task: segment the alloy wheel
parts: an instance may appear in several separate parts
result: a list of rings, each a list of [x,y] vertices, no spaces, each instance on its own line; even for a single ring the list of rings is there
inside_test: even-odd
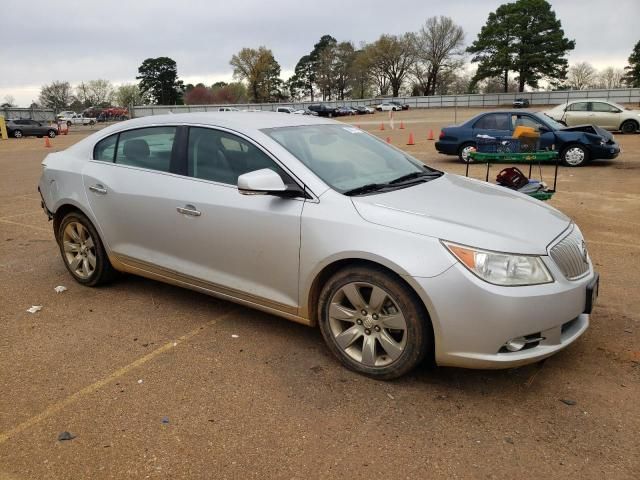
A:
[[[408,327],[404,314],[388,292],[376,285],[362,282],[350,282],[338,289],[330,300],[328,313],[330,330],[338,347],[353,360],[369,367],[383,367],[391,364],[401,356],[407,344]]]
[[[65,227],[62,240],[65,260],[68,264],[70,269],[77,277],[85,280],[91,277],[95,271],[97,263],[95,243],[89,231],[85,226],[78,222],[70,222]]]

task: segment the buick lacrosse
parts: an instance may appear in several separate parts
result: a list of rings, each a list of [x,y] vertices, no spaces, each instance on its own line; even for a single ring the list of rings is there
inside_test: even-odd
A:
[[[39,186],[44,210],[53,222],[53,229],[65,266],[76,281],[91,288],[112,280],[118,272],[126,272],[189,288],[268,312],[311,326],[318,326],[330,350],[346,367],[377,378],[390,379],[404,374],[426,358],[440,365],[480,368],[512,367],[540,360],[568,346],[586,330],[599,285],[580,230],[568,217],[539,201],[500,186],[441,172],[355,127],[322,118],[261,112],[186,113],[139,118],[103,129],[67,149],[47,156]]]

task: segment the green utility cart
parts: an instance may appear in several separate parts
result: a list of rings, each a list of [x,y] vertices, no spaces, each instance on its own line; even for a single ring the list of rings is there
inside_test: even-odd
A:
[[[485,181],[489,181],[489,172],[491,164],[529,164],[529,169],[528,178],[531,179],[532,171],[532,166],[537,163],[540,167],[540,173],[542,164],[555,164],[553,187],[552,189],[528,193],[531,197],[544,201],[549,200],[556,191],[559,161],[559,153],[555,151],[540,150],[527,152],[496,151],[477,151],[468,153],[475,163],[486,163],[486,172]],[[469,176],[469,168],[470,162],[467,162],[465,175]],[[479,145],[480,149],[481,150],[483,146]],[[485,146],[484,150],[487,150]]]

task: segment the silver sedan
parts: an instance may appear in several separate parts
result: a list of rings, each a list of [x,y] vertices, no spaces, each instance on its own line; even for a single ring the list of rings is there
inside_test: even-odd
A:
[[[346,367],[377,378],[390,379],[405,374],[426,358],[441,365],[481,368],[512,367],[540,360],[568,346],[586,330],[599,283],[580,230],[567,216],[538,201],[498,186],[437,171],[358,128],[325,119],[273,113],[224,112],[147,117],[123,122],[95,133],[66,150],[46,156],[39,188],[67,269],[77,282],[92,287],[113,280],[118,272],[128,272],[210,294],[320,328],[330,350]]]

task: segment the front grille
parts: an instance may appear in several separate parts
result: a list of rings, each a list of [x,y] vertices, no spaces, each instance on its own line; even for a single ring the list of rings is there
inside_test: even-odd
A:
[[[588,256],[584,240],[578,228],[574,226],[569,234],[551,248],[550,255],[567,279],[574,280],[584,276],[589,270]]]

